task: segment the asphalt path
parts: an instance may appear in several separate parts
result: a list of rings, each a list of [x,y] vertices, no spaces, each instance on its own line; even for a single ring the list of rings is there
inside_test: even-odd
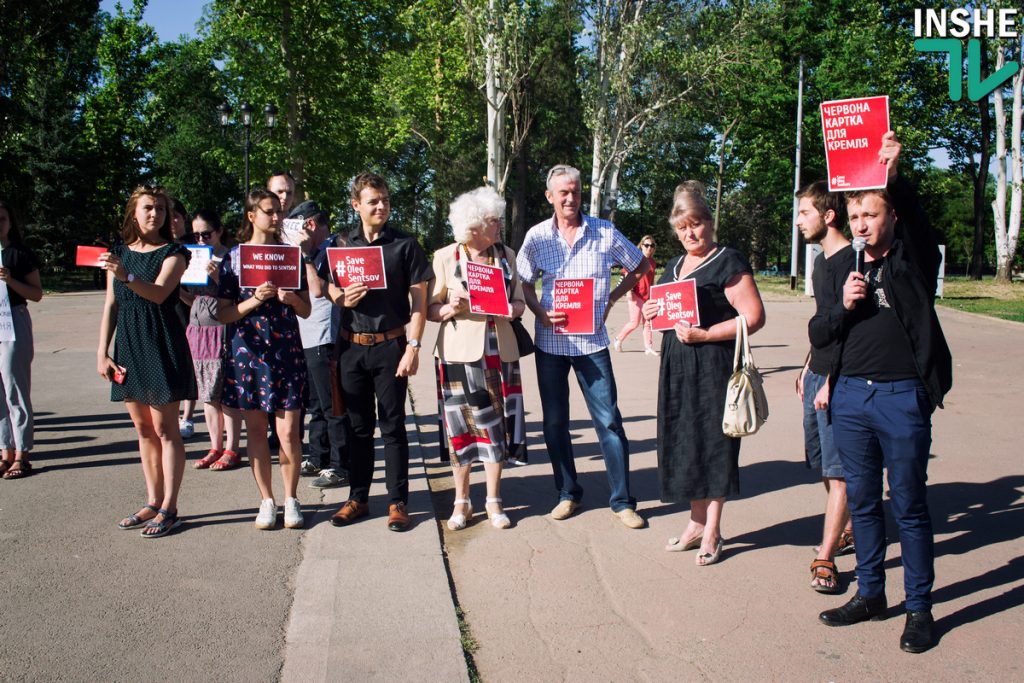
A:
[[[413,383],[420,433],[414,436],[412,531],[394,535],[383,528],[380,484],[373,490],[374,517],[344,531],[325,523],[346,492],[300,490],[308,531],[256,532],[252,526],[258,497],[248,469],[219,473],[187,469],[179,508],[187,524],[166,539],[149,540],[116,528],[117,520],[139,508],[145,494],[132,423],[94,371],[100,293],[49,296],[32,308],[36,343],[33,398],[37,412],[35,475],[20,481],[0,481],[0,562],[4,577],[0,609],[0,681],[269,680],[466,680],[452,600],[458,600],[475,647],[470,659],[483,680],[1022,680],[1019,637],[1024,631],[1024,477],[1017,428],[1022,416],[1015,380],[1024,375],[1024,326],[940,309],[955,359],[955,387],[934,420],[930,491],[937,552],[935,598],[940,644],[926,655],[900,653],[902,587],[898,541],[890,525],[888,571],[889,620],[836,630],[817,624],[816,612],[845,602],[855,588],[852,557],[839,559],[844,594],[824,597],[810,590],[808,568],[821,523],[824,489],[803,464],[799,407],[791,386],[804,352],[810,300],[788,299],[768,303],[769,325],[754,337],[756,359],[766,376],[772,415],[764,429],[742,445],[741,495],[725,506],[724,533],[729,542],[720,565],[696,568],[691,553],[664,553],[662,546],[684,523],[686,508],[657,502],[655,407],[657,360],[643,355],[638,331],[614,359],[624,423],[632,445],[632,489],[650,526],[638,531],[626,530],[606,508],[607,490],[599,452],[582,401],[574,400],[571,426],[586,497],[583,512],[561,524],[546,516],[556,499],[540,430],[540,409],[532,358],[523,363],[532,464],[506,471],[503,493],[514,528],[498,532],[479,517],[463,532],[436,531],[451,510],[445,464],[418,461],[421,451],[434,456],[436,395],[429,361]],[[188,441],[190,462],[205,451],[201,437]],[[625,306],[614,307],[610,326],[616,330],[625,320]],[[482,511],[481,473],[474,476],[474,501]]]

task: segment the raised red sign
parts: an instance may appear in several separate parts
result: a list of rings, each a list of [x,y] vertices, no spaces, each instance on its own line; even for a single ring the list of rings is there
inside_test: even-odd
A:
[[[468,261],[465,265],[466,281],[469,293],[470,311],[476,314],[508,316],[510,312],[503,271],[500,267],[486,265]]]
[[[80,245],[76,247],[76,266],[102,267],[103,261],[99,259],[101,255],[108,253],[108,249],[104,247],[90,246],[82,246]]]
[[[331,247],[327,248],[327,260],[335,280],[335,284],[343,289],[351,284],[364,284],[370,289],[386,289],[387,285],[386,274],[384,268],[382,247],[376,246],[369,247],[349,247],[345,248]]]
[[[558,312],[565,312],[568,317],[566,323],[555,327],[554,332],[561,334],[595,334],[595,305],[594,298],[595,284],[593,278],[561,278],[554,281],[553,296],[553,311]]]
[[[281,289],[298,289],[300,285],[301,252],[299,247],[288,245],[264,245],[242,244],[239,247],[239,283],[242,288],[256,288],[268,281]]]
[[[693,327],[700,326],[700,321],[695,280],[687,279],[670,283],[652,286],[650,290],[650,300],[657,301],[659,306],[657,316],[651,320],[653,331],[663,331],[672,329],[680,321],[689,323]]]
[[[890,130],[888,102],[888,96],[871,97],[825,102],[820,105],[830,191],[847,191],[885,187],[887,183],[887,172],[884,164],[879,163],[878,155],[883,135]]]

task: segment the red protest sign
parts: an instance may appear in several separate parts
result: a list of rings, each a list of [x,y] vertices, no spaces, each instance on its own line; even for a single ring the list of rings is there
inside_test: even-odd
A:
[[[830,191],[847,191],[885,187],[887,183],[887,173],[885,165],[879,163],[878,153],[883,135],[890,130],[888,103],[888,96],[871,97],[825,102],[820,105]]]
[[[555,332],[561,334],[595,334],[595,325],[594,278],[555,279],[553,291],[554,312],[565,312],[568,316],[567,323],[554,328]]]
[[[658,314],[652,320],[652,327],[654,331],[663,331],[672,329],[677,322],[684,321],[695,327],[700,326],[700,321],[695,280],[690,279],[670,283],[652,286],[650,290],[650,300],[659,302]]]
[[[503,271],[500,267],[486,265],[468,261],[465,266],[466,282],[468,288],[471,312],[477,314],[508,316],[510,312]]]
[[[239,249],[239,280],[241,288],[255,288],[268,281],[282,289],[298,289],[300,285],[301,252],[299,247],[287,245],[266,245],[240,244]]]
[[[387,285],[386,274],[384,268],[382,247],[376,246],[369,247],[353,247],[343,248],[331,247],[327,248],[327,260],[338,287],[344,288],[352,284],[365,284],[370,289],[386,289]]]
[[[104,247],[84,246],[80,245],[76,247],[76,266],[102,267],[103,263],[100,259],[101,255],[108,253],[108,249]]]

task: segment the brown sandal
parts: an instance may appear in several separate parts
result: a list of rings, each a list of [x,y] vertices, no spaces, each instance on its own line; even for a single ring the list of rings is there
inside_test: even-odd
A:
[[[812,588],[819,593],[834,594],[839,592],[838,579],[838,571],[834,562],[828,560],[816,559],[811,564],[812,582],[816,581],[819,583],[812,583]],[[819,582],[828,582],[832,585],[825,585]]]
[[[32,466],[30,462],[20,459],[16,459],[13,463],[3,475],[3,479],[8,480],[21,478],[29,476],[32,474]]]
[[[855,551],[855,543],[853,531],[844,530],[841,534],[835,552],[836,556],[847,555]]]

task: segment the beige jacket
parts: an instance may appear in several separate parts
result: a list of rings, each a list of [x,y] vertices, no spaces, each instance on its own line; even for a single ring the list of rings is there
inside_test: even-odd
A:
[[[480,360],[484,353],[486,325],[489,316],[466,312],[442,324],[435,349],[435,356],[449,362],[469,363]],[[462,245],[452,244],[435,251],[433,258],[434,278],[432,282],[428,305],[448,303],[448,291],[467,292],[462,282],[455,277],[455,252]],[[519,354],[515,336],[508,319],[494,317],[500,358],[505,362],[518,360]],[[517,275],[515,251],[505,245],[505,258],[511,271],[513,290],[511,300],[524,302],[522,287]],[[465,253],[460,255],[465,259]]]

